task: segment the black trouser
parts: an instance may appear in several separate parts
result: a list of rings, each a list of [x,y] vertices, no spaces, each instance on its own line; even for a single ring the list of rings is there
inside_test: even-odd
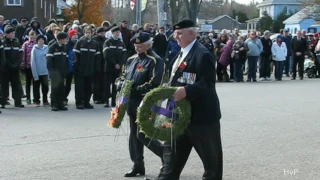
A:
[[[112,103],[114,103],[115,105],[116,99],[116,95],[117,93],[116,89],[115,80],[120,76],[120,72],[106,72],[105,75],[105,88],[104,97],[105,95],[104,99],[107,104],[109,101],[110,96],[112,99]],[[112,86],[112,95],[110,91],[110,90],[110,86]]]
[[[230,60],[230,79],[234,79],[234,68],[233,63],[234,61],[232,57]]]
[[[260,60],[259,69],[260,78],[264,78],[269,77],[270,79],[271,73],[271,60],[270,56],[260,56]]]
[[[302,78],[303,78],[304,70],[304,57],[303,55],[299,56],[293,55],[293,73],[292,77],[295,78],[296,78],[297,66],[298,64],[299,77]]]
[[[50,73],[51,83],[51,106],[54,107],[64,106],[63,102],[64,98],[64,88],[65,90],[64,83],[64,75],[62,75],[57,72],[53,73]]]
[[[105,84],[104,79],[104,72],[98,72],[100,73],[96,73],[94,78],[93,91],[94,95],[93,93],[93,100],[96,101],[104,101],[104,82]]]
[[[218,62],[217,64],[217,68],[216,70],[218,81],[224,81],[222,80],[227,81],[228,81],[229,77],[228,79],[227,76],[228,78],[227,67],[223,65]]]
[[[41,86],[42,93],[42,97],[43,103],[44,103],[48,102],[48,98],[47,97],[49,89],[48,82],[48,76],[46,75],[41,75],[43,76],[39,76],[39,80],[33,82],[33,88],[34,102],[39,103],[40,103],[40,84]]]
[[[209,125],[190,125],[185,132],[185,134],[177,138],[175,142],[172,143],[174,147],[171,146],[171,142],[165,142],[164,147],[164,171],[161,172],[158,179],[161,180],[179,180],[182,171],[187,161],[191,151],[193,147],[194,147],[202,162],[204,166],[205,171],[203,175],[203,180],[222,180],[223,172],[223,157],[221,141],[220,126],[220,121],[216,121]]]
[[[69,72],[66,77],[65,84],[65,95],[64,100],[67,101],[68,101],[68,97],[71,90],[72,82],[74,74],[73,72]]]
[[[90,101],[92,94],[92,83],[93,85],[92,78],[93,80],[92,76],[75,76],[75,93],[76,105],[87,105],[91,102]]]
[[[160,141],[156,140],[150,140],[152,139],[146,137],[143,133],[139,132],[139,128],[136,123],[136,121],[137,109],[140,104],[142,100],[142,98],[131,98],[129,101],[128,116],[129,114],[130,124],[129,149],[130,155],[130,157],[134,164],[134,165],[138,165],[143,164],[144,156],[143,154],[144,150],[144,146],[145,146],[155,154],[162,159],[163,157],[163,146]]]
[[[22,96],[21,95],[21,89],[20,72],[18,71],[13,71],[9,70],[3,74],[2,81],[2,100],[1,104],[6,106],[7,98],[9,95],[9,83],[11,84],[12,90],[12,96],[14,100],[14,104],[16,105],[20,105],[22,104],[21,101]]]
[[[33,82],[33,77],[31,68],[26,68],[24,71],[26,84],[25,88],[26,94],[28,100],[31,100],[31,86]]]

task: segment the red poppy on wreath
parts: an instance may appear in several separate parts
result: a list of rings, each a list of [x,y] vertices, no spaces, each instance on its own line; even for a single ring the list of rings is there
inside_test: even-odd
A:
[[[179,67],[181,69],[185,68],[186,64],[186,62],[182,62]]]
[[[137,69],[139,70],[143,68],[142,67],[141,65],[137,65]]]

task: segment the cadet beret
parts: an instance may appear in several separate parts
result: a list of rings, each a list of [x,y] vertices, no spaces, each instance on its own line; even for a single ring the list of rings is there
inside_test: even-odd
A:
[[[12,26],[8,25],[6,27],[5,25],[4,32],[4,33],[8,34],[15,31],[15,30]]]
[[[165,28],[164,27],[160,27],[159,29],[164,30]]]
[[[64,32],[61,32],[57,34],[57,38],[58,40],[65,39],[68,37],[68,34]]]
[[[112,33],[116,31],[120,31],[120,28],[117,26],[113,27],[112,26],[111,31]]]
[[[104,27],[99,27],[96,29],[96,33],[106,32],[104,31],[106,31]]]
[[[141,44],[148,41],[149,39],[150,41],[150,37],[149,33],[143,32],[141,32],[136,34],[131,38],[130,42],[136,44]]]
[[[195,27],[195,25],[193,21],[189,20],[183,20],[179,22],[173,26],[173,30],[185,29],[186,28]]]

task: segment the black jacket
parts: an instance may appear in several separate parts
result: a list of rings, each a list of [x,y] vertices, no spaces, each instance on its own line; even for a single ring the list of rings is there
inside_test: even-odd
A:
[[[133,84],[131,92],[131,97],[136,98],[141,98],[148,92],[152,89],[157,87],[162,84],[164,72],[164,68],[165,69],[163,60],[153,51],[150,48],[147,52],[139,54],[134,55],[127,60],[125,72],[125,79],[133,81]]]
[[[49,42],[54,39],[56,39],[54,35],[52,30],[49,30],[46,32],[47,42]]]
[[[299,52],[303,54],[300,56],[304,56],[306,52],[308,49],[308,45],[306,39],[302,38],[300,39],[302,40],[298,41],[297,37],[295,37],[292,39],[291,48],[292,52],[292,56],[296,56],[296,52]]]
[[[52,39],[50,42],[49,40],[48,47],[49,47],[53,44],[57,42],[57,39],[56,38]]]
[[[73,63],[74,71],[76,76],[93,76],[97,71],[98,73],[98,67],[100,67],[100,55],[99,44],[95,41],[91,39],[89,42],[88,39],[84,37],[81,37],[78,42],[75,44],[73,52],[74,52]]]
[[[28,40],[28,36],[30,31],[32,30],[35,31],[36,35],[39,35],[40,34],[46,37],[47,39],[45,31],[42,28],[41,30],[41,25],[37,18],[32,18],[30,23],[30,27],[26,29],[26,30],[23,36],[24,41]],[[34,22],[35,23],[37,22],[39,26],[37,27],[34,26]],[[46,42],[48,42],[47,40]]]
[[[67,49],[66,45],[59,45],[58,42],[56,42],[50,46],[46,55],[47,63],[47,67],[51,78],[59,76],[63,76],[64,77],[67,75],[68,71],[68,60]]]
[[[1,81],[2,73],[5,62],[4,51],[4,46],[2,45],[2,41],[0,41],[0,83]]]
[[[4,47],[4,54],[5,60],[4,71],[19,71],[20,69],[20,65],[22,61],[22,57],[23,49],[22,49],[18,39],[17,38],[11,39],[5,37],[2,42],[2,43]]]
[[[265,37],[263,37],[260,39],[263,46],[263,53],[262,51],[261,56],[266,57],[270,57],[272,54],[271,49],[272,45],[272,41],[269,39],[265,39]]]
[[[23,37],[25,32],[29,27],[29,25],[25,26],[25,27],[21,25],[18,25],[16,29],[16,32],[15,35],[16,33],[16,37],[19,41],[21,45],[22,44],[25,42]]]
[[[111,39],[106,40],[103,46],[103,54],[105,62],[105,69],[104,67],[105,72],[121,72],[121,68],[118,71],[115,67],[116,64],[119,64],[122,68],[122,66],[125,62],[126,56],[126,48],[123,42],[119,39],[115,40],[117,39],[109,38]]]
[[[198,124],[209,124],[221,119],[221,113],[219,99],[216,92],[216,88],[215,84],[216,80],[216,75],[215,68],[216,60],[212,54],[200,43],[196,41],[186,57],[184,59],[185,67],[180,68],[176,71],[172,81],[170,84],[172,86],[184,86],[186,91],[186,98],[191,104],[191,125]],[[195,77],[195,82],[187,84],[188,83],[181,83],[180,79],[186,76],[189,77]],[[184,73],[193,73],[191,74],[182,74]]]
[[[166,38],[165,34],[159,34],[155,35],[155,36],[153,40],[154,41],[153,45],[153,48],[156,54],[157,53],[161,58],[165,57],[165,55],[167,47],[168,42],[167,41],[167,36]]]
[[[100,35],[94,35],[92,39],[96,41],[98,44],[99,45],[100,57],[99,67],[97,67],[98,72],[104,72],[104,68],[105,62],[103,55],[103,47],[104,43],[106,40],[106,38],[104,37],[98,36]]]

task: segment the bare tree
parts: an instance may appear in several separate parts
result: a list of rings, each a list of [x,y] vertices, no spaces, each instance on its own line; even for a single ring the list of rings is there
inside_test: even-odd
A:
[[[203,0],[184,0],[185,8],[186,6],[188,18],[194,22],[196,22],[200,8],[201,5]]]

